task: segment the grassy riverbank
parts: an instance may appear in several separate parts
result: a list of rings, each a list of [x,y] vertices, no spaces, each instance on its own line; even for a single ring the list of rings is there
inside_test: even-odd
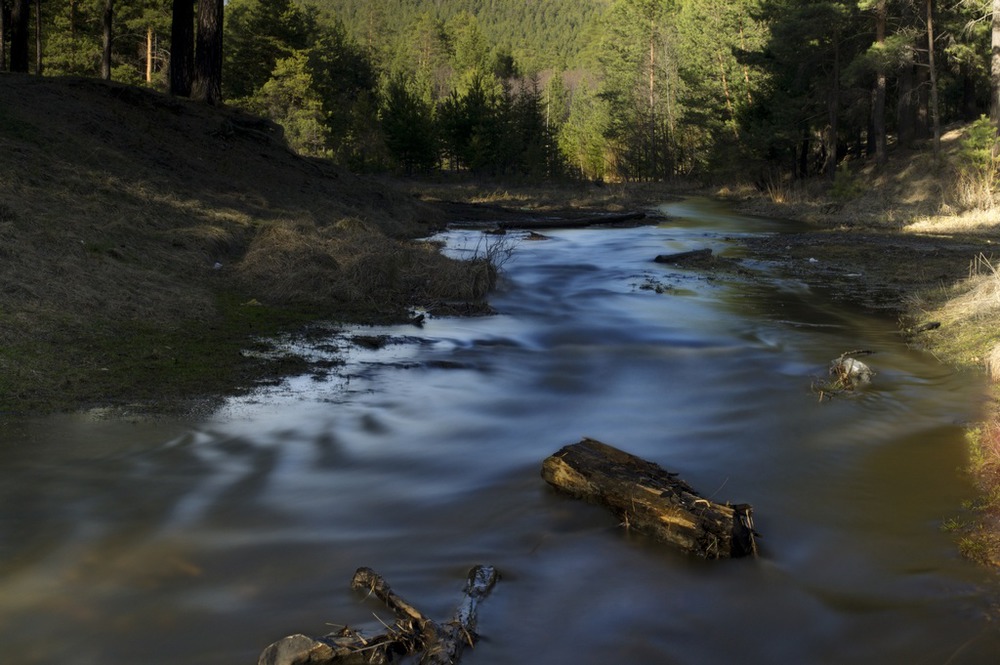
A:
[[[244,391],[302,364],[302,360],[278,352],[268,339],[279,333],[305,334],[311,322],[399,320],[413,304],[482,303],[494,276],[486,261],[456,262],[411,239],[425,236],[445,220],[442,211],[389,184],[358,178],[321,161],[303,159],[286,149],[278,126],[230,110],[209,108],[142,89],[90,80],[0,75],[0,244],[0,414],[45,412],[107,405],[165,412],[189,407],[189,397]]]

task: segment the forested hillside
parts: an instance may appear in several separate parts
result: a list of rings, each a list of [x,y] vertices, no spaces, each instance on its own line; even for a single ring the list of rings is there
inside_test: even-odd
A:
[[[412,37],[409,29],[420,22],[422,17],[430,17],[445,23],[465,13],[475,16],[489,42],[508,48],[526,73],[547,69],[576,68],[583,63],[599,37],[599,18],[612,0],[314,0],[303,0],[304,4],[314,6],[325,14],[336,16],[343,20],[352,34],[365,43],[382,43]]]
[[[1000,1],[898,3],[887,0],[546,0],[227,0],[219,92],[226,102],[281,123],[289,144],[303,154],[329,158],[355,171],[410,173],[452,171],[494,177],[653,181],[683,178],[769,183],[823,176],[849,194],[857,163],[886,163],[892,150],[925,145],[935,150],[944,125],[991,116],[992,128],[1000,124],[1000,8]],[[170,35],[190,33],[196,21],[200,43],[208,28],[192,0],[56,0],[32,4],[27,0],[0,0],[5,8],[1,67],[24,72],[97,76],[189,94],[166,76],[171,64],[195,56],[189,42],[176,54]],[[996,175],[989,157],[993,139],[988,131],[971,134],[969,173]],[[197,7],[222,9],[222,0],[200,0]]]

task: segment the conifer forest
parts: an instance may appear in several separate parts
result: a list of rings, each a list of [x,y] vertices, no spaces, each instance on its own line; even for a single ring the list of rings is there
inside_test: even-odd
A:
[[[637,181],[690,177],[700,179],[835,176],[838,166],[853,158],[888,160],[887,146],[934,142],[948,123],[990,117],[997,124],[1000,71],[1000,1],[828,0],[233,0],[172,0],[3,0],[0,69],[40,74],[100,77],[191,96],[227,103],[280,123],[288,144],[302,154],[329,158],[355,171],[405,174],[457,171],[487,176]],[[217,17],[224,7],[220,68],[221,87],[199,91],[200,57],[206,15]]]

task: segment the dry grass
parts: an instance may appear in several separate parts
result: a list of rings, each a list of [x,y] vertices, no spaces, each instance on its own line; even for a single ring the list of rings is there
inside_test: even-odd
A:
[[[957,213],[946,206],[942,214],[920,216],[904,226],[903,230],[908,233],[927,234],[945,234],[949,235],[964,234],[981,234],[1000,235],[1000,207],[993,209],[975,209]]]
[[[986,360],[985,363],[987,371],[991,379],[995,383],[1000,384],[1000,343],[996,343],[986,356]]]

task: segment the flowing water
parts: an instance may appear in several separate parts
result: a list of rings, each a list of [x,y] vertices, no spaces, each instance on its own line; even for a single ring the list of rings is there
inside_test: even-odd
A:
[[[892,320],[852,309],[794,281],[717,277],[650,262],[657,254],[708,247],[736,256],[733,235],[781,231],[779,223],[733,216],[715,204],[696,200],[662,206],[671,219],[657,227],[552,231],[547,241],[519,241],[494,300],[497,316],[469,319],[430,318],[424,326],[355,330],[355,334],[391,336],[382,350],[347,349],[346,334],[307,350],[319,357],[347,353],[345,366],[231,402],[211,416],[175,422],[67,416],[5,422],[0,441],[0,662],[78,665],[253,663],[265,644],[291,632],[322,634],[337,624],[369,624],[390,612],[348,589],[354,569],[368,565],[384,575],[397,592],[434,617],[450,617],[470,565],[496,564],[503,578],[480,610],[481,643],[462,660],[470,664],[549,663],[994,663],[1000,659],[996,577],[962,559],[941,524],[969,497],[962,424],[978,415],[982,387],[976,377],[955,373],[900,342]],[[620,527],[610,512],[555,494],[539,477],[542,459],[586,435],[664,465],[714,500],[753,503],[763,555],[756,560],[701,562]],[[852,348],[876,351],[864,359],[878,372],[871,387],[854,398],[819,401],[809,386],[831,359]],[[474,231],[447,234],[456,254],[479,243]]]

